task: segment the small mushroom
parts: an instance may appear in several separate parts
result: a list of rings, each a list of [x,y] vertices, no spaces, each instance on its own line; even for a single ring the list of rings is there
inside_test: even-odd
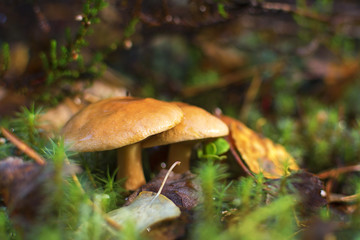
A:
[[[91,104],[83,109],[67,122],[62,131],[65,139],[65,143],[70,145],[70,149],[81,152],[88,152],[118,149],[118,172],[117,177],[122,178],[126,177],[125,188],[129,190],[135,190],[145,183],[141,159],[141,145],[139,142],[150,136],[167,130],[174,127],[182,120],[183,114],[180,108],[173,104],[149,98],[143,99],[128,97],[116,97],[107,99]]]
[[[179,102],[174,102],[173,104],[180,107],[184,114],[184,117],[180,124],[171,129],[161,133],[154,135],[143,141],[143,147],[146,148],[157,146],[170,144],[169,154],[167,164],[170,167],[175,161],[181,161],[181,165],[174,169],[174,172],[183,173],[189,170],[190,163],[190,159],[192,148],[198,140],[220,137],[228,135],[229,130],[226,124],[219,119],[203,109],[198,107]]]

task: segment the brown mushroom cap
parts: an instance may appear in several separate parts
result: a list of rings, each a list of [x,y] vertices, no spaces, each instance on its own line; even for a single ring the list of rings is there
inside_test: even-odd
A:
[[[150,137],[142,142],[144,148],[150,147],[188,141],[197,140],[220,137],[228,135],[229,130],[226,124],[219,119],[203,109],[198,107],[179,102],[173,102],[173,104],[179,106],[184,113],[184,117],[182,121],[172,129],[166,131]]]
[[[101,151],[114,149],[138,142],[150,136],[167,130],[174,127],[182,120],[183,114],[180,108],[170,103],[164,102],[149,98],[141,99],[130,97],[117,97],[100,101],[92,104],[83,109],[71,118],[64,127],[62,132],[65,138],[65,142],[70,145],[72,150],[83,152]]]

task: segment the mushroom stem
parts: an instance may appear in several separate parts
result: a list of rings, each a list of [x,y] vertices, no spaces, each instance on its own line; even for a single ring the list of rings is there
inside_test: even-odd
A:
[[[171,166],[173,164],[177,161],[179,161],[182,163],[178,167],[174,169],[174,172],[179,173],[183,173],[189,170],[190,166],[190,159],[193,145],[195,144],[192,142],[178,142],[180,143],[175,143],[170,145],[169,151],[168,155],[167,166]]]
[[[142,166],[141,151],[141,144],[135,143],[118,149],[117,153],[118,167],[117,179],[126,178],[125,187],[128,190],[135,190],[146,183],[144,175]]]

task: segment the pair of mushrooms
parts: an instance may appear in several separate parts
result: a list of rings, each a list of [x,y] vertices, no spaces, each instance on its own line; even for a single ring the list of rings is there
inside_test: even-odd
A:
[[[219,137],[227,135],[229,131],[227,126],[220,120],[203,109],[183,103],[178,102],[170,103],[148,98],[144,99],[129,97],[116,97],[99,101],[84,108],[70,119],[63,128],[63,134],[65,139],[65,143],[69,145],[71,150],[82,152],[90,152],[117,149],[118,165],[118,178],[126,178],[125,188],[129,190],[134,190],[145,184],[145,180],[142,167],[141,152],[142,148],[146,148],[168,144],[172,144],[169,151],[168,166],[177,161],[182,161],[181,168],[176,169],[179,172],[184,172],[188,170],[191,150],[196,140]]]

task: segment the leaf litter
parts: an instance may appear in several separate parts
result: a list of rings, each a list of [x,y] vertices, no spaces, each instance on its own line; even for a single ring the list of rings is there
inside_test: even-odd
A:
[[[0,162],[0,193],[3,199],[4,203],[8,210],[11,218],[15,224],[25,229],[32,226],[36,221],[47,216],[54,211],[48,208],[54,207],[47,204],[53,195],[52,193],[56,187],[54,176],[54,166],[51,164],[43,165],[39,165],[35,163],[25,162],[20,158],[16,157],[8,157]],[[77,172],[78,168],[74,166],[66,165],[63,169],[62,176],[68,176]]]

